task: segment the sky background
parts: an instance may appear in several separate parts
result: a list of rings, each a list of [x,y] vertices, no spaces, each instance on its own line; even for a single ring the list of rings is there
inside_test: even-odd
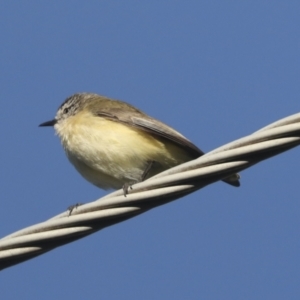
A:
[[[4,236],[27,226],[41,222],[65,210],[71,204],[96,200],[107,193],[83,180],[66,158],[59,141],[52,128],[38,128],[39,124],[53,118],[58,107],[66,97],[76,92],[93,92],[129,102],[180,131],[203,150],[207,151],[249,134],[277,120],[300,111],[299,93],[300,89],[300,1],[121,1],[1,1],[0,17],[1,142],[0,153],[0,182],[1,186],[0,235]],[[216,183],[185,197],[26,262],[0,272],[1,299],[300,299],[300,244],[299,240],[300,222],[299,182],[300,174],[299,147],[243,171],[241,188],[233,188],[223,183]]]

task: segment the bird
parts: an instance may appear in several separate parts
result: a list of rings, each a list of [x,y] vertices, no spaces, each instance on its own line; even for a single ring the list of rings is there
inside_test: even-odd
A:
[[[173,128],[141,111],[128,103],[92,93],[76,93],[65,100],[58,109],[55,118],[39,125],[40,127],[53,126],[60,140],[68,158],[75,168],[87,181],[100,188],[106,190],[123,188],[125,197],[128,192],[128,187],[135,183],[143,181],[163,171],[186,162],[196,159],[205,153],[184,136]],[[236,187],[240,186],[239,174],[233,174],[223,179],[224,182]]]

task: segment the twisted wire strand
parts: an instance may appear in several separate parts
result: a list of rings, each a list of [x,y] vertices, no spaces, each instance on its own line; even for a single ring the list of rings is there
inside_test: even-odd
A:
[[[215,182],[225,178],[234,173],[239,172],[259,162],[300,145],[300,112],[273,123],[257,131],[252,134],[220,147],[204,155],[197,159],[165,171],[141,183],[136,184],[125,198],[122,190],[114,192],[93,202],[80,206],[74,210],[71,215],[66,211],[44,222],[23,229],[0,239],[0,270],[27,260],[63,245],[74,241],[107,227],[141,214],[149,210],[180,198]]]

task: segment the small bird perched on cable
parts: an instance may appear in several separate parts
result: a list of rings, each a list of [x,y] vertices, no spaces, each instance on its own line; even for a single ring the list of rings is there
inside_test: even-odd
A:
[[[71,96],[64,101],[59,108],[54,119],[43,123],[38,126],[53,126],[62,143],[68,158],[80,174],[87,180],[98,187],[104,189],[119,189],[123,187],[125,196],[129,185],[142,181],[170,168],[197,158],[204,154],[201,150],[181,134],[165,124],[151,117],[127,103],[91,93],[79,93]],[[233,174],[222,180],[231,185],[239,187],[239,174]]]

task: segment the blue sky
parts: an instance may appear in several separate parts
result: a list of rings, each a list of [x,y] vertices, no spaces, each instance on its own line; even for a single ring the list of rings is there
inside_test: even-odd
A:
[[[51,128],[38,128],[38,124],[53,118],[58,107],[66,97],[76,92],[89,91],[126,101],[179,130],[203,150],[208,151],[233,140],[245,136],[278,119],[299,112],[300,72],[300,3],[296,1],[112,1],[5,1],[0,6],[0,40],[1,119],[0,176],[1,188],[0,235],[4,236],[17,230],[45,220],[65,210],[71,203],[92,201],[106,194],[82,179],[68,162],[58,140]],[[242,186],[237,189],[221,183],[214,184],[188,196],[36,258],[0,272],[0,288],[3,299],[234,299],[300,299],[299,217],[299,147],[242,172]]]

